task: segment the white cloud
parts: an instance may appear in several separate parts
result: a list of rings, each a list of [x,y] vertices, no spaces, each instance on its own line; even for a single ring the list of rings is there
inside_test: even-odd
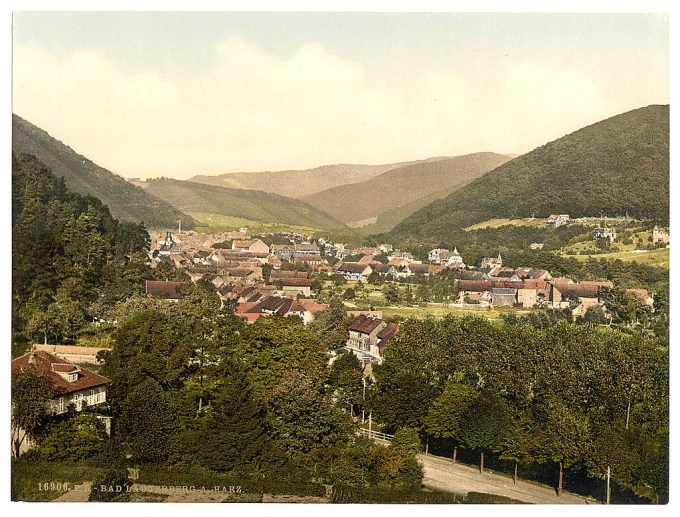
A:
[[[238,39],[229,38],[217,46],[217,63],[202,75],[171,81],[152,72],[132,74],[117,66],[100,52],[89,50],[58,57],[34,44],[16,46],[14,54],[14,111],[102,165],[126,176],[170,176],[185,178],[198,173],[218,174],[225,171],[300,168],[340,162],[375,163],[481,151],[523,152],[582,126],[633,107],[618,104],[592,80],[575,70],[535,63],[520,63],[473,81],[459,71],[442,71],[400,83],[392,78],[385,82],[358,64],[338,59],[317,43],[307,43],[287,58],[275,57]]]

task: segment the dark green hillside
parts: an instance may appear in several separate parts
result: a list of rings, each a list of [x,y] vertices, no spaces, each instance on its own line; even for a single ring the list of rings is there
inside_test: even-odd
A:
[[[484,152],[417,163],[390,170],[367,180],[351,184],[336,187],[302,198],[307,202],[344,222],[355,222],[375,217],[385,212],[408,204],[447,188],[452,189],[460,187],[508,161],[509,157],[495,153]]]
[[[441,200],[435,202],[415,213],[397,226],[389,235],[394,239],[418,242],[446,241],[466,226],[493,218],[546,217],[552,213],[567,213],[573,217],[628,214],[629,216],[667,222],[669,218],[669,106],[654,105],[625,113],[594,124],[540,147],[499,167]]]
[[[12,148],[14,152],[34,155],[38,160],[51,169],[52,173],[58,177],[63,176],[67,187],[80,194],[95,196],[108,206],[113,216],[120,219],[137,222],[144,222],[147,227],[175,227],[180,219],[184,228],[193,228],[194,220],[163,200],[152,196],[130,183],[123,178],[99,166],[61,142],[52,137],[46,132],[14,114],[12,120]]]
[[[140,292],[145,278],[151,278],[149,269],[146,264],[149,241],[149,236],[143,224],[117,221],[99,199],[74,193],[67,188],[63,179],[56,177],[32,155],[12,155],[12,326],[14,352],[24,352],[24,346],[33,342],[68,343],[76,341],[84,328],[118,302]]]
[[[166,200],[186,212],[212,213],[264,222],[278,223],[323,229],[337,228],[343,225],[328,215],[301,201],[261,191],[226,188],[188,181],[160,178],[138,183],[145,191],[155,196]]]

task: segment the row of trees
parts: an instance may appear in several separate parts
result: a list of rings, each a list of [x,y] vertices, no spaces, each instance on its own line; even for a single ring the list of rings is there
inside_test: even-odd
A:
[[[101,355],[105,362],[101,372],[112,380],[108,397],[113,426],[112,440],[101,440],[101,430],[83,415],[73,415],[57,422],[34,415],[30,429],[38,444],[32,455],[49,460],[73,460],[120,465],[133,465],[176,470],[227,473],[248,480],[303,483],[311,481],[357,486],[419,487],[423,474],[412,453],[385,449],[357,436],[351,415],[362,402],[362,368],[352,354],[341,354],[330,366],[328,344],[339,327],[346,324],[344,309],[333,303],[310,330],[298,318],[263,318],[248,326],[228,308],[221,309],[213,286],[201,282],[186,287],[182,301],[173,305],[150,299],[127,300],[128,315],[113,332],[114,349]],[[63,432],[75,438],[60,448],[54,446]],[[27,391],[16,389],[16,396]]]
[[[638,334],[626,334],[614,329],[560,322],[543,328],[522,324],[493,323],[485,319],[447,317],[442,320],[406,321],[386,351],[384,363],[375,369],[376,382],[369,392],[374,417],[391,430],[407,427],[418,429],[424,439],[444,441],[455,459],[458,447],[477,452],[483,465],[485,454],[529,466],[533,464],[554,464],[559,473],[558,490],[562,487],[563,468],[575,467],[601,479],[608,470],[618,485],[655,500],[664,500],[668,493],[668,350],[657,341]]]

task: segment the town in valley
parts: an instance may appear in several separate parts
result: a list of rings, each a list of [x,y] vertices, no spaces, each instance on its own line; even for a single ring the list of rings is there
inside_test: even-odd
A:
[[[668,505],[670,498],[670,135],[668,14],[323,13],[25,12],[13,14],[11,398],[11,498],[13,502],[543,504]]]

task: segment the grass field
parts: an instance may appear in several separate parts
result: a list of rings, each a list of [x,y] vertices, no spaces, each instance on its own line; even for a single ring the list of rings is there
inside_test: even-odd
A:
[[[236,217],[213,213],[203,212],[188,212],[186,213],[202,224],[196,227],[196,231],[203,233],[213,233],[238,230],[241,227],[247,227],[251,234],[275,232],[280,231],[286,231],[310,234],[319,230],[315,228],[275,223],[268,223]]]
[[[464,228],[465,231],[470,231],[488,228],[496,228],[507,225],[516,226],[545,227],[545,219],[537,218],[508,219],[506,218],[498,218],[484,221]]]
[[[670,248],[662,248],[664,249],[644,250],[640,252],[636,252],[633,250],[591,255],[582,255],[562,254],[562,256],[584,261],[591,257],[595,259],[603,259],[612,260],[619,259],[625,261],[632,261],[651,266],[669,269],[670,265]]]
[[[377,307],[375,308],[382,311],[384,317],[400,317],[421,319],[429,317],[441,318],[447,315],[462,316],[471,315],[484,317],[494,320],[500,320],[504,314],[514,314],[518,316],[526,315],[534,310],[530,309],[509,307],[488,308],[478,307],[432,306],[399,306]]]
[[[451,304],[441,305],[437,304],[433,305],[418,304],[408,305],[386,305],[380,286],[370,285],[364,285],[362,294],[355,299],[344,302],[348,310],[367,310],[371,309],[381,311],[385,317],[415,318],[420,319],[431,317],[440,318],[450,314],[459,316],[470,315],[482,316],[494,320],[500,320],[504,314],[514,314],[518,316],[529,314],[534,309],[509,307],[499,307],[493,308],[469,306],[465,307],[455,306]],[[356,290],[357,282],[351,281],[341,286],[341,291],[351,287]],[[331,288],[331,283],[326,281],[325,288]],[[403,293],[405,286],[397,284]]]

